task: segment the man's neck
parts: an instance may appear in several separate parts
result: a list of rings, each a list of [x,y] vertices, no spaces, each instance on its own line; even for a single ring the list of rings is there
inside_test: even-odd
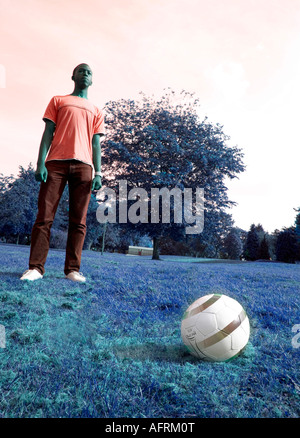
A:
[[[83,98],[88,99],[88,90],[87,88],[81,89],[80,89],[76,87],[75,86],[73,93],[70,94],[73,96],[77,96]]]

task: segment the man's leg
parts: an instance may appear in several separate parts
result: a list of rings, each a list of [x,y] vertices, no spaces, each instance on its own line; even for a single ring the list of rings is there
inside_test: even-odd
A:
[[[29,269],[36,269],[43,275],[45,271],[44,267],[49,249],[50,231],[60,199],[67,181],[67,174],[68,166],[67,162],[49,161],[46,165],[48,172],[47,181],[41,183],[38,201],[38,212],[36,220],[32,230],[31,239],[31,244],[29,264]]]
[[[86,217],[91,195],[92,179],[92,168],[87,164],[77,161],[72,161],[70,165],[70,170],[68,183],[69,185],[69,224],[67,244],[66,252],[65,267],[64,271],[66,275],[74,271],[79,272],[81,261],[81,255],[86,232]]]

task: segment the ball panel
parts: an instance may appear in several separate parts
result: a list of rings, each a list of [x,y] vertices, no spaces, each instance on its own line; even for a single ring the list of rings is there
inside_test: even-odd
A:
[[[239,302],[232,298],[227,296],[223,296],[225,305],[229,308],[238,313],[240,313],[243,309],[243,308]]]
[[[183,321],[181,328],[181,332],[183,340],[186,344],[190,345],[192,341],[192,345],[193,343],[196,338],[201,341],[206,337],[200,332],[196,329],[195,325],[184,324],[185,321]]]
[[[185,345],[191,354],[199,358],[204,359],[205,357],[202,353],[197,346],[195,340],[197,336],[198,340],[202,336],[204,339],[204,336],[197,332],[193,326],[186,326],[182,323],[181,329],[181,333],[182,339]]]
[[[224,339],[203,350],[203,353],[212,360],[217,361],[222,361],[226,360],[234,354],[231,348],[231,340],[230,336],[226,336]]]
[[[210,306],[203,310],[203,313],[216,313],[219,311],[220,311],[225,308],[226,305],[223,299],[223,295],[214,295],[219,297],[219,298],[214,300],[211,304]]]
[[[233,332],[231,336],[232,340],[232,349],[236,349],[240,350],[245,347],[249,339],[250,333],[250,329],[246,326],[249,325],[248,317],[246,321],[246,318],[241,325]]]
[[[204,313],[204,312],[200,314],[199,315],[195,322],[195,326],[198,331],[205,337],[211,334],[216,331],[217,327],[217,323],[215,315],[212,313]]]
[[[192,355],[198,358],[203,359],[205,360],[206,358],[205,354],[199,349],[195,343],[189,343],[191,344],[186,345],[186,346]]]
[[[221,341],[229,335],[220,330],[216,330],[215,333],[210,336],[203,339],[204,340],[198,340],[197,338],[197,344],[201,350],[204,350]]]
[[[248,337],[249,339],[250,335],[250,323],[248,318],[246,315],[246,317],[243,322],[242,321],[241,327],[244,331]]]
[[[215,294],[211,294],[200,298],[190,305],[184,315],[184,318],[190,317],[198,314],[202,312],[207,309],[211,308],[212,305],[222,298],[222,295]]]
[[[219,311],[216,313],[217,325],[220,330],[226,329],[225,328],[231,323],[238,318],[238,314],[234,311],[231,309],[227,307],[225,307],[225,308],[220,311]]]
[[[187,313],[198,306],[201,305],[210,299],[213,295],[214,294],[210,294],[201,297],[196,300],[188,307],[186,311]]]
[[[238,315],[225,327],[222,330],[229,334],[230,334],[237,328],[238,328],[246,317],[244,310],[242,310],[242,312]]]

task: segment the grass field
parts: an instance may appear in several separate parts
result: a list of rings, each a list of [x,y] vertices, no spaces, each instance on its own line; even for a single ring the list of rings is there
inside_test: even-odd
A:
[[[44,279],[31,284],[20,282],[19,276],[27,267],[29,247],[0,245],[1,276],[0,291],[0,323],[5,327],[6,347],[0,349],[0,418],[29,418],[73,418],[80,417],[115,418],[119,417],[136,418],[258,418],[299,417],[300,382],[299,373],[300,348],[292,344],[293,336],[292,327],[300,322],[300,266],[278,263],[192,263],[182,259],[162,257],[162,261],[153,261],[148,257],[130,257],[118,254],[99,253],[84,251],[81,270],[88,278],[87,284],[74,284],[63,278],[64,252],[50,249]],[[223,293],[238,300],[247,312],[251,327],[251,336],[244,353],[228,363],[213,363],[200,361],[190,355],[181,340],[180,331],[181,318],[188,305],[201,296],[212,292]]]

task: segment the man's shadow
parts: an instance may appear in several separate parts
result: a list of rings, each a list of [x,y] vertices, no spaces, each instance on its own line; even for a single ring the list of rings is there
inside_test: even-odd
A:
[[[123,345],[113,346],[113,352],[118,358],[123,359],[131,359],[143,361],[146,360],[162,362],[179,363],[184,363],[188,362],[196,364],[199,363],[199,359],[198,359],[190,354],[185,346],[180,344],[169,345],[165,345],[157,344],[150,342],[144,344],[132,345],[121,346]]]

